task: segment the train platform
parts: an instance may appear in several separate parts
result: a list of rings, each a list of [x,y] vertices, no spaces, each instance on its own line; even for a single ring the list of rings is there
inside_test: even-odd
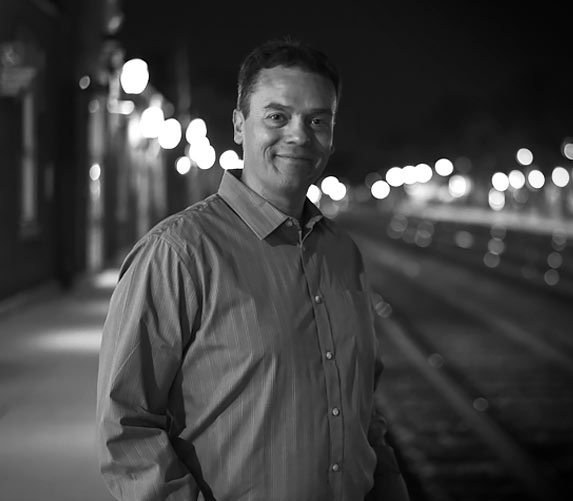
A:
[[[29,501],[39,499],[46,501],[112,501],[101,479],[96,459],[94,436],[97,365],[101,331],[110,297],[117,279],[117,266],[84,277],[70,290],[65,292],[49,285],[38,292],[29,294],[27,299],[13,299],[0,305],[0,430],[0,501]],[[521,219],[512,223],[524,228],[564,229],[567,235],[573,234],[570,222],[558,225],[546,221]],[[432,215],[436,220],[451,217],[491,224],[491,213],[441,213],[436,209]],[[409,214],[415,214],[414,207]]]
[[[33,299],[4,311],[0,318],[0,337],[2,345],[0,352],[0,498],[3,501],[112,501],[99,475],[94,443],[95,404],[98,352],[103,324],[110,296],[118,274],[115,269],[110,269],[81,280],[71,291],[65,293],[53,288],[45,289]]]

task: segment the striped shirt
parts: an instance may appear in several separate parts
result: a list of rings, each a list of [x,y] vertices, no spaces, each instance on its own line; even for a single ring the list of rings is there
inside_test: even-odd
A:
[[[226,170],[217,193],[161,222],[138,242],[124,261],[104,326],[98,380],[98,443],[102,474],[110,490],[117,500],[320,501],[362,501],[373,485],[377,454],[367,440],[373,412],[373,390],[381,370],[361,256],[352,240],[307,200],[301,225],[242,184],[236,173]]]

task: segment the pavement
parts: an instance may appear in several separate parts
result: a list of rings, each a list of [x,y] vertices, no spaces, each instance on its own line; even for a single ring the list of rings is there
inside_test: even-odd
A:
[[[117,270],[110,269],[81,280],[71,291],[63,292],[56,289],[39,299],[5,311],[0,316],[0,482],[0,501],[112,501],[100,476],[95,451],[95,406],[98,354],[101,337],[101,330],[107,310],[108,302],[117,278]]]

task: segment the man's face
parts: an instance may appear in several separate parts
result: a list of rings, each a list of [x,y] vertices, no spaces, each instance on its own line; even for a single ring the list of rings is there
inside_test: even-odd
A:
[[[235,143],[243,145],[244,167],[242,178],[245,183],[269,201],[289,199],[302,200],[311,184],[317,180],[323,171],[332,151],[334,120],[336,108],[336,94],[333,84],[326,78],[299,68],[276,67],[260,71],[257,83],[250,99],[249,115],[245,118],[241,111],[235,110],[233,117]]]

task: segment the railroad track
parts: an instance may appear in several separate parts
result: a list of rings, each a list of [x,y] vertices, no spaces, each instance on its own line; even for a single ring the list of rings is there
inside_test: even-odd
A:
[[[353,224],[352,231],[365,256],[371,280],[377,293],[378,327],[382,335],[386,366],[384,390],[379,396],[389,419],[392,436],[413,490],[413,501],[520,500],[551,501],[563,498],[560,491],[573,472],[573,398],[571,390],[573,379],[573,345],[560,326],[567,320],[567,312],[550,302],[545,304],[528,291],[516,291],[514,283],[496,282],[454,262],[444,262],[431,253],[409,252],[387,238],[372,237],[372,231]],[[535,311],[543,311],[547,304],[555,306],[555,325],[550,325],[552,318],[534,318]],[[528,311],[516,316],[521,303]],[[511,296],[507,308],[500,304]]]

